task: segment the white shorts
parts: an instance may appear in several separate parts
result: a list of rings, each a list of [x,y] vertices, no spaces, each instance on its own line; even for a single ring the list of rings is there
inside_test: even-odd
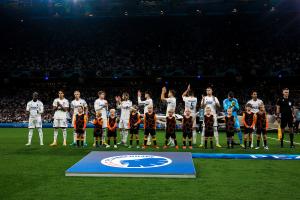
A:
[[[103,119],[103,123],[102,128],[104,128],[102,129],[107,128],[107,118],[105,117],[106,118],[101,118]]]
[[[53,127],[56,128],[67,128],[68,126],[67,119],[54,119],[53,123]]]
[[[193,118],[193,128],[197,128],[198,126],[196,123],[196,113],[193,113],[192,111],[191,115]]]
[[[32,129],[33,128],[42,128],[42,122],[41,118],[29,118],[28,128]]]
[[[129,129],[128,123],[129,125],[129,119],[120,119],[119,126],[119,128],[124,129]]]
[[[218,115],[214,114],[214,125],[212,126],[217,127],[218,125],[218,121],[217,116]]]

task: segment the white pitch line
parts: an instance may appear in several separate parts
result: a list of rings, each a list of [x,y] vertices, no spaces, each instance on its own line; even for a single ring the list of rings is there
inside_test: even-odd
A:
[[[277,140],[278,142],[278,139],[277,138],[273,138],[268,136],[266,137],[273,140]],[[290,141],[284,140],[283,139],[284,142],[289,143],[290,143]],[[300,143],[296,142],[292,142],[295,144],[300,145]]]

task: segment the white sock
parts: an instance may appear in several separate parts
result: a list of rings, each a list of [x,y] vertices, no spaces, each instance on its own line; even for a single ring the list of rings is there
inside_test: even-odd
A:
[[[256,134],[255,130],[252,135],[252,139],[251,146],[252,148],[254,146],[253,141],[254,143],[254,135]]]
[[[87,133],[85,129],[84,134],[84,144],[86,144],[86,139]]]
[[[121,133],[120,134],[121,138],[121,142],[124,143],[124,129],[121,129]]]
[[[124,130],[123,141],[125,145],[127,142],[128,134],[128,130]]]
[[[58,141],[57,140],[58,133],[58,129],[54,129],[54,142]]]
[[[203,125],[201,136],[201,145],[204,145],[204,137],[205,129]]]
[[[63,140],[66,141],[67,137],[67,129],[65,128],[62,129],[63,135]]]
[[[33,129],[29,129],[28,138],[28,143],[31,144],[33,133]]]
[[[173,145],[174,145],[174,139],[170,137],[169,138],[170,144]]]
[[[219,145],[219,136],[217,127],[214,127],[214,133],[216,144]]]
[[[75,129],[73,131],[73,143],[76,143],[77,137],[77,135]]]
[[[193,130],[192,135],[192,143],[195,144],[196,144],[197,137],[197,133],[196,130]]]
[[[152,136],[148,135],[147,140],[147,142],[151,142],[151,137]]]
[[[38,128],[38,131],[40,140],[40,144],[43,144],[43,133],[42,128]]]
[[[107,130],[105,129],[103,129],[102,139],[102,143],[103,143],[107,142],[105,141]]]

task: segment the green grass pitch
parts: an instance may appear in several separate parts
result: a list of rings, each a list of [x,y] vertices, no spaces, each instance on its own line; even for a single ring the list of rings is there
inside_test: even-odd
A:
[[[269,199],[300,199],[300,161],[248,160],[228,160],[206,159],[194,159],[197,175],[197,179],[124,178],[65,177],[65,170],[78,161],[92,150],[92,129],[88,129],[88,147],[83,149],[68,146],[66,147],[61,146],[62,140],[62,135],[59,131],[59,147],[48,147],[53,138],[53,129],[44,129],[44,140],[45,146],[40,147],[38,143],[38,132],[34,131],[33,145],[29,147],[24,146],[27,141],[27,129],[9,128],[1,128],[0,133],[0,199],[6,200],[13,199],[31,200],[36,199],[126,199],[149,199],[153,200],[172,199],[220,199],[224,200]],[[296,149],[288,148],[289,144],[285,142],[285,148],[279,148],[279,142],[275,140],[269,140],[270,150],[244,150],[237,147],[229,150],[225,148],[211,150],[207,149],[193,148],[193,152],[254,153],[277,153],[300,154],[300,145],[296,144]],[[162,147],[164,139],[163,131],[158,131],[158,143]],[[225,133],[220,134],[221,145],[225,146]],[[72,140],[72,130],[68,129],[68,143]],[[179,144],[181,144],[181,134],[177,133]],[[300,143],[300,136],[296,135],[296,142]],[[124,147],[119,147],[118,150],[129,150]],[[276,134],[269,134],[270,137],[276,138]],[[147,151],[164,151],[160,150],[147,149]],[[166,151],[174,151],[173,148]],[[142,139],[142,133],[139,138]]]

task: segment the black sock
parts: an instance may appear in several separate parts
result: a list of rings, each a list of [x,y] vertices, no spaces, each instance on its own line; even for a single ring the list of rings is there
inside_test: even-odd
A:
[[[154,139],[153,142],[154,146],[158,145],[157,144],[156,139]]]
[[[131,138],[130,141],[130,145],[132,145],[133,140]]]
[[[186,146],[186,141],[184,140],[183,142],[183,146]]]
[[[267,140],[262,141],[264,142],[264,146],[267,146]]]
[[[251,138],[249,142],[248,141],[249,145],[249,148],[251,148],[251,142],[252,144]]]
[[[98,146],[98,140],[95,141],[96,146]]]
[[[261,146],[260,145],[260,139],[257,139],[257,147]]]
[[[144,139],[144,145],[145,147],[147,143],[147,139]]]
[[[213,141],[211,139],[210,143],[210,147],[213,148]]]
[[[247,141],[244,141],[244,145],[246,149],[247,147]]]
[[[174,139],[175,146],[177,146],[177,141],[178,140]]]
[[[167,138],[165,141],[165,145],[167,146],[168,142]]]
[[[136,144],[138,147],[139,143],[139,139],[136,139]]]
[[[115,137],[114,139],[114,145],[118,144],[117,143],[117,141]]]
[[[189,138],[189,146],[192,146],[192,142]]]
[[[229,147],[230,146],[230,142],[228,138],[227,140],[227,146]]]
[[[102,140],[100,140],[99,145],[102,145]]]
[[[280,142],[281,147],[283,147],[283,139],[281,139]]]
[[[207,140],[205,140],[205,148],[207,148]]]
[[[84,142],[82,139],[81,144],[82,147],[84,143]]]
[[[110,145],[110,140],[109,138],[107,144]]]
[[[80,140],[76,140],[77,146],[79,147],[80,146],[79,141]]]
[[[293,142],[294,134],[292,133],[290,133],[290,145],[293,146]]]

